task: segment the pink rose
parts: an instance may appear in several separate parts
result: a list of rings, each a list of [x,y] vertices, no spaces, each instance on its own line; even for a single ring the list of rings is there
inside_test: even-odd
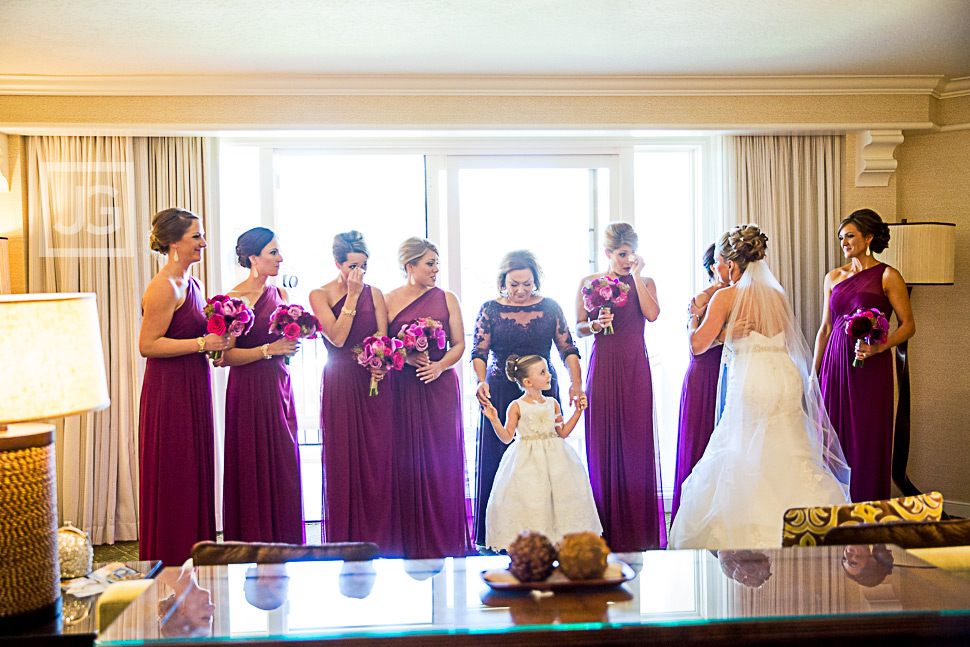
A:
[[[622,292],[615,298],[614,303],[617,307],[621,307],[625,305],[629,298],[627,292]]]
[[[294,322],[286,325],[283,330],[283,333],[286,339],[290,340],[294,340],[298,339],[301,335],[301,330],[300,325]]]
[[[427,350],[429,345],[427,337],[421,336],[416,338],[414,346],[414,349],[419,352],[423,352]]]
[[[406,348],[411,349],[409,348],[414,348],[416,340],[416,336],[409,332],[404,334],[403,344]]]
[[[383,365],[383,361],[380,357],[374,356],[369,360],[369,367],[375,369],[381,369]]]
[[[608,301],[612,300],[613,296],[613,291],[612,287],[607,285],[607,286],[598,287],[597,291],[600,297],[604,300]]]
[[[379,354],[383,353],[386,349],[385,345],[381,338],[377,337],[373,337],[374,341],[372,342],[371,347],[374,353]]]
[[[405,358],[403,354],[399,353],[394,353],[392,357],[392,365],[394,370],[401,370],[405,363]]]
[[[238,320],[231,323],[228,329],[229,334],[234,337],[238,337],[245,333],[246,327],[244,323]]]
[[[300,306],[294,305],[288,308],[288,313],[291,318],[297,319],[303,314],[303,310]]]
[[[589,294],[585,294],[583,299],[584,307],[587,311],[591,312],[595,310],[597,306],[596,305],[591,295]]]
[[[207,332],[221,336],[226,334],[226,324],[224,319],[220,316],[209,319],[207,325]]]
[[[364,347],[358,355],[357,359],[359,364],[363,366],[367,366],[374,355],[368,348]]]

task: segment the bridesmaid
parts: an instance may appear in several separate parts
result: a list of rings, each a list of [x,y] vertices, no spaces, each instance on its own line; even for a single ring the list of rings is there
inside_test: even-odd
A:
[[[408,278],[407,283],[386,295],[392,334],[417,317],[429,317],[441,322],[449,343],[446,351],[432,343],[427,353],[412,353],[402,371],[393,373],[395,424],[395,495],[399,511],[405,558],[430,558],[467,555],[471,552],[466,513],[464,483],[464,449],[458,374],[452,368],[460,359],[464,350],[464,334],[459,302],[455,295],[435,286],[439,269],[437,247],[424,238],[411,237],[399,247],[399,262]]]
[[[592,487],[604,530],[604,538],[614,552],[632,552],[663,547],[665,543],[665,521],[653,419],[653,396],[650,369],[644,339],[644,321],[655,321],[660,311],[654,280],[640,276],[644,260],[635,253],[639,238],[629,223],[613,223],[606,228],[605,237],[609,271],[586,277],[581,283],[576,302],[579,336],[596,335],[591,354],[586,391],[590,404],[585,413],[587,456]],[[630,286],[629,299],[625,306],[593,313],[587,312],[583,304],[582,286],[585,282],[606,275]],[[610,335],[599,334],[612,322],[615,333]]]
[[[581,372],[578,351],[573,342],[564,313],[557,302],[539,294],[541,271],[533,254],[525,249],[507,253],[500,263],[497,283],[501,298],[484,303],[476,322],[472,363],[478,379],[477,398],[484,407],[491,402],[504,425],[507,407],[523,393],[505,374],[506,359],[512,354],[523,356],[533,354],[541,355],[549,364],[550,350],[554,343],[570,373],[571,384],[569,390],[570,402],[582,394]],[[485,415],[481,413],[478,431],[477,458],[477,477],[474,539],[478,546],[485,547],[485,513],[495,474],[508,446],[499,439]],[[553,381],[546,395],[559,400],[558,378],[550,363]]]
[[[209,367],[205,352],[229,349],[229,337],[206,334],[205,299],[202,284],[190,274],[190,266],[200,261],[206,244],[201,222],[195,214],[178,207],[159,211],[152,219],[150,249],[168,256],[167,262],[151,280],[142,299],[143,318],[139,338],[139,352],[147,358],[140,405],[139,434],[140,487],[139,510],[139,560],[160,560],[167,566],[181,565],[189,556],[192,545],[198,541],[216,539],[215,511],[214,436]]]
[[[722,345],[717,341],[710,348],[699,355],[692,354],[683,384],[680,406],[675,482],[670,521],[675,517],[680,504],[682,484],[704,452],[715,426],[718,381],[720,374]],[[728,285],[728,269],[719,255],[715,255],[715,245],[711,244],[705,252],[702,262],[709,278],[709,286],[692,298],[688,310],[689,320],[696,318],[699,324],[705,316],[710,299],[717,290]]]
[[[815,367],[819,377],[823,401],[852,473],[850,485],[851,499],[857,501],[888,499],[890,495],[893,427],[894,385],[892,353],[883,352],[914,336],[915,328],[907,287],[899,271],[872,257],[889,247],[890,230],[877,213],[869,209],[859,209],[840,223],[839,239],[848,264],[830,271],[824,278],[825,307],[815,346]],[[845,332],[843,318],[861,308],[877,308],[889,319],[895,311],[898,326],[884,345],[853,344]],[[865,360],[862,367],[851,367],[854,358]]]
[[[381,291],[362,282],[370,254],[361,232],[350,231],[334,236],[332,248],[337,274],[333,280],[310,293],[310,305],[320,322],[328,355],[323,375],[321,394],[321,419],[324,477],[322,539],[326,542],[367,541],[378,544],[383,556],[401,556],[400,541],[393,532],[392,513],[392,395],[388,386],[382,384],[377,396],[368,396],[371,373],[357,364],[353,352],[354,347],[371,335],[387,333],[387,312]]]
[[[283,260],[275,234],[267,228],[257,227],[242,234],[237,241],[236,251],[238,263],[251,271],[249,277],[227,294],[246,301],[254,311],[254,323],[248,333],[237,338],[235,348],[225,353],[223,365],[230,366],[226,396],[223,513],[224,540],[302,544],[305,540],[295,400],[284,359],[298,351],[298,343],[269,332],[270,318],[279,306],[288,304],[287,292],[266,282],[269,276],[277,276]]]

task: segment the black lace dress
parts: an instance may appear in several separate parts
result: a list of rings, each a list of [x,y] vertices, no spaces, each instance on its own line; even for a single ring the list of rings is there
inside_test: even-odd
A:
[[[535,354],[542,356],[549,362],[551,348],[554,343],[563,361],[570,355],[579,356],[561,307],[552,299],[544,298],[537,303],[523,306],[504,305],[492,299],[482,306],[476,322],[472,359],[479,359],[487,363],[486,380],[490,390],[490,398],[504,424],[508,405],[522,394],[518,386],[505,377],[505,363],[510,354],[521,356]],[[485,545],[485,513],[495,474],[507,446],[499,440],[487,419],[482,415],[479,421],[477,451],[477,472],[475,515],[475,543],[481,546]],[[550,389],[544,393],[559,400],[558,382],[555,370],[551,364],[552,383]]]

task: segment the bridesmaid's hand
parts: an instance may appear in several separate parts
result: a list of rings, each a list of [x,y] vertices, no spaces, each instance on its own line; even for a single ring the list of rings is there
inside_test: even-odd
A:
[[[579,384],[571,383],[569,390],[569,398],[570,402],[575,406],[577,402],[581,397],[585,398],[582,388]]]
[[[633,277],[639,277],[644,266],[644,260],[642,256],[638,254],[633,254],[631,260],[634,261],[629,274]]]
[[[426,384],[435,380],[442,374],[442,368],[440,362],[430,362],[417,370],[416,374],[421,381]]]
[[[868,344],[857,339],[855,350],[855,358],[859,360],[864,360],[876,354],[886,350],[886,346],[877,344]]]
[[[228,335],[217,335],[209,333],[204,338],[204,351],[224,351],[235,346],[234,338],[232,338]]]
[[[420,368],[426,366],[430,363],[430,360],[427,352],[407,352],[405,362],[417,368]]]
[[[476,396],[479,402],[482,407],[491,406],[490,399],[490,389],[487,382],[480,382],[477,387]]]
[[[378,382],[383,379],[387,372],[385,369],[375,368],[369,368],[370,372],[373,379]]]
[[[577,399],[575,405],[576,410],[581,411],[585,410],[588,406],[588,399],[586,395],[581,393]]]
[[[285,338],[282,338],[270,344],[268,348],[269,354],[274,356],[279,355],[291,356],[299,350],[299,340],[289,340]]]
[[[600,309],[598,317],[595,321],[604,329],[611,325],[614,317],[613,313],[609,307],[605,307]]]
[[[364,284],[363,279],[364,272],[361,266],[353,269],[349,272],[347,277],[348,289],[348,298],[353,297],[358,297],[362,292]]]

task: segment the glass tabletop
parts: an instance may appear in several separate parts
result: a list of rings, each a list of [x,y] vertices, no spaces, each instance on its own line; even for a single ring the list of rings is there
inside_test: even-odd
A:
[[[587,629],[641,626],[693,626],[752,620],[840,619],[868,615],[955,614],[970,626],[970,582],[931,566],[898,547],[879,545],[859,547],[830,547],[744,551],[660,551],[610,556],[628,563],[635,577],[618,586],[541,594],[492,590],[483,580],[482,572],[507,567],[508,557],[477,557],[428,560],[377,560],[370,562],[307,562],[258,566],[246,564],[188,569],[169,568],[98,638],[101,645],[134,644],[159,640],[245,640],[455,635],[460,634],[502,634],[510,631]]]

